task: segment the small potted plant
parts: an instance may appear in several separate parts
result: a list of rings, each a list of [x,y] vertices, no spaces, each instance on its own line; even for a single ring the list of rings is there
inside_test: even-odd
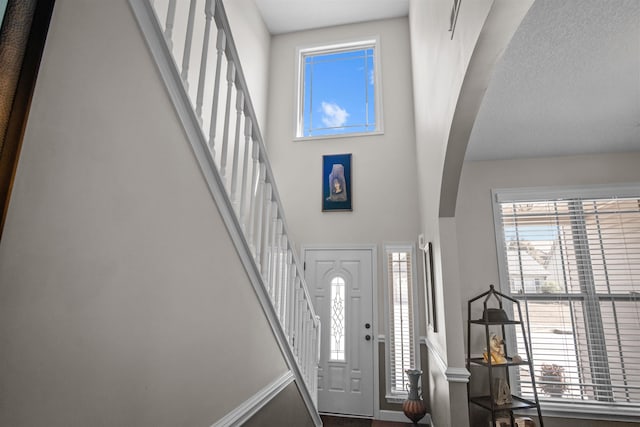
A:
[[[564,379],[564,369],[562,366],[555,364],[542,364],[541,369],[541,373],[539,379],[540,383],[540,387],[544,393],[551,397],[562,397],[563,393],[568,389]]]

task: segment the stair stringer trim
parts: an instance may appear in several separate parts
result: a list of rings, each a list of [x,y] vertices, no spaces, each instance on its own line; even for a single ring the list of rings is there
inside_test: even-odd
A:
[[[211,426],[212,427],[231,427],[240,426],[247,421],[296,379],[291,371],[287,371],[281,376],[249,398]]]

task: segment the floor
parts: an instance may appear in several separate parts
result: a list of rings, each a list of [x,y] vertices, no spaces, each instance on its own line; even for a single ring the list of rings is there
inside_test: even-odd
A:
[[[410,422],[405,423],[384,421],[365,419],[340,417],[321,415],[324,427],[404,427],[414,425]]]

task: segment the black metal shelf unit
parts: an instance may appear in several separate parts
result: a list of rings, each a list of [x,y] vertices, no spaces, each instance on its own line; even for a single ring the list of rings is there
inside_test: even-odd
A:
[[[511,422],[511,427],[516,427],[514,411],[536,408],[540,427],[544,427],[535,381],[534,371],[529,342],[524,326],[521,321],[509,319],[504,310],[503,301],[510,301],[513,305],[513,311],[518,313],[518,318],[522,320],[522,312],[518,301],[495,290],[492,284],[489,290],[468,301],[468,312],[467,355],[466,364],[467,370],[471,371],[471,365],[487,367],[489,383],[489,395],[471,396],[471,385],[467,382],[467,388],[470,410],[472,404],[484,409],[490,411],[492,426],[497,427],[496,421],[499,414],[508,416]],[[491,356],[485,357],[471,357],[471,325],[479,325],[484,327],[487,355],[490,351],[490,326],[499,327],[503,338],[508,327],[520,326],[526,352],[526,359],[510,357],[507,347],[504,343],[505,363],[494,363]],[[502,375],[511,390],[511,385],[509,371],[511,367],[529,366],[533,395],[533,399],[527,399],[511,394],[511,402],[499,406],[495,400],[496,393],[494,379],[499,375],[492,370],[497,369],[503,370]],[[471,320],[472,304],[482,299],[483,315],[481,319]],[[493,301],[493,308],[489,303]]]

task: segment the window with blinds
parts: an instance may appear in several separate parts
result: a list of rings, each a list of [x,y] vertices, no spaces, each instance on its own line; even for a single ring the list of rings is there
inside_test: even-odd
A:
[[[406,396],[407,392],[405,388],[406,379],[405,370],[410,369],[417,369],[416,346],[414,310],[414,279],[413,250],[411,246],[386,247],[386,263],[388,310],[387,378],[387,395],[391,397],[397,395]]]
[[[609,188],[600,196],[596,191],[572,190],[556,195],[504,193],[494,192],[497,238],[503,290],[521,302],[524,323],[530,337],[536,384],[541,402],[551,404],[589,405],[595,411],[609,412],[613,405],[619,412],[640,413],[640,191],[626,189],[621,197]],[[518,382],[522,396],[533,395],[529,373],[522,370]],[[522,337],[516,334],[518,354],[526,354]]]

